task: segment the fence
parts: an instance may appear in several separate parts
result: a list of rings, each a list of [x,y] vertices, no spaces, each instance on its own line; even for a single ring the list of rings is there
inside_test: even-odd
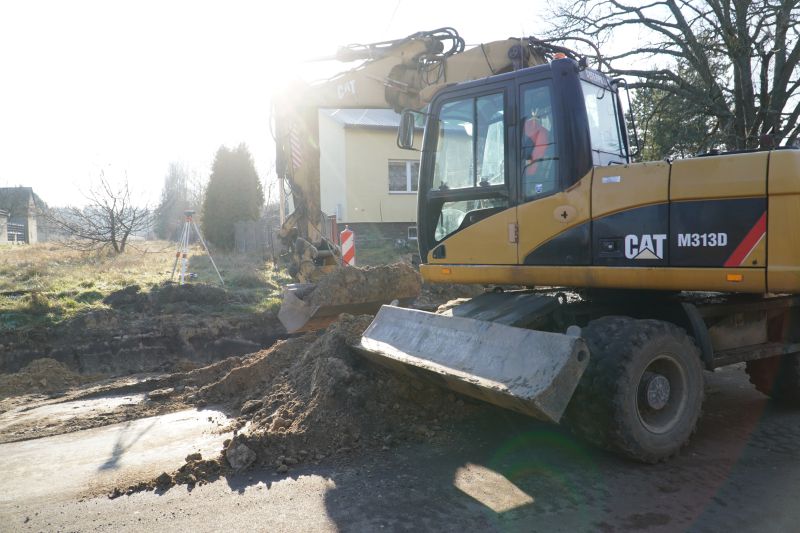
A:
[[[270,224],[263,221],[244,221],[235,223],[235,248],[238,253],[259,253],[266,257],[277,257],[281,249],[279,240],[277,233],[279,229],[277,225]]]
[[[412,223],[350,223],[350,228],[355,234],[355,247],[363,249],[387,247],[416,247],[416,226]],[[277,234],[280,227],[276,219],[272,220],[261,220],[257,221],[243,221],[235,224],[235,250],[240,253],[259,253],[266,257],[277,257],[283,249]],[[325,217],[321,230],[325,232],[325,237],[335,244],[339,246],[339,232],[345,228],[345,224],[337,224],[335,217]]]

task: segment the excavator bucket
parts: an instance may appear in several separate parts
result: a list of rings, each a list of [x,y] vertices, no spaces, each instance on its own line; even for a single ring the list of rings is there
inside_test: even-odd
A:
[[[378,300],[355,302],[333,305],[318,305],[303,297],[311,292],[316,287],[312,284],[289,284],[284,287],[282,304],[278,313],[278,317],[288,333],[308,332],[323,329],[336,320],[341,313],[357,314],[373,314],[384,304],[391,302],[393,298],[389,297]],[[398,302],[407,303],[409,298],[401,298]]]
[[[374,314],[384,304],[388,304],[396,300],[401,304],[406,304],[418,296],[421,288],[421,277],[410,265],[398,263],[373,267],[343,267],[332,270],[313,284],[307,283],[290,284],[284,288],[282,305],[278,314],[279,319],[289,333],[321,329],[332,323],[341,313],[358,314]]]
[[[498,323],[457,316],[450,317],[422,311],[384,305],[363,335],[357,349],[372,361],[397,371],[421,377],[449,389],[540,419],[555,422],[559,421],[589,361],[589,351],[583,339],[577,336],[525,329]]]

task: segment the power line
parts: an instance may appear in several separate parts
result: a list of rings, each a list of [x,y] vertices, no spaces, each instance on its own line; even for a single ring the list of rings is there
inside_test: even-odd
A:
[[[385,29],[385,31],[388,31],[392,23],[400,5],[402,1],[403,0],[398,0],[391,15],[389,20]]]

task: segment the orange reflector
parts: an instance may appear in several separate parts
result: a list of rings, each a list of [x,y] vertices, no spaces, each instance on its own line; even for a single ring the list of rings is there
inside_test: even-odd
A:
[[[450,275],[451,273],[451,269],[449,268],[442,268],[441,271],[442,274],[445,275]]]
[[[553,54],[553,59],[557,60],[558,59],[564,59],[567,57],[565,53],[559,52],[557,52]]]
[[[739,282],[743,281],[743,275],[741,274],[727,274],[726,277],[727,281],[732,282]]]

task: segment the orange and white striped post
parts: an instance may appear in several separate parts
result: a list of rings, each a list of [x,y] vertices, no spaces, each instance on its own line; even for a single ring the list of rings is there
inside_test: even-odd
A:
[[[354,232],[346,225],[344,230],[340,234],[340,238],[342,253],[342,264],[345,266],[355,266],[355,255],[354,236]]]

